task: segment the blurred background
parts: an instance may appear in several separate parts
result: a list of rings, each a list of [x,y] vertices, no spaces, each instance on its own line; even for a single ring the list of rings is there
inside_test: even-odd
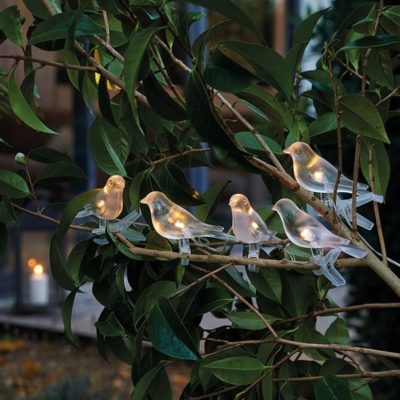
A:
[[[101,308],[91,296],[89,287],[86,293],[78,296],[74,307],[73,322],[74,333],[81,338],[81,347],[79,351],[64,341],[60,305],[66,294],[52,282],[49,271],[48,248],[54,226],[25,215],[20,222],[11,232],[7,247],[0,259],[0,399],[127,399],[131,390],[129,367],[111,358],[109,364],[98,356],[94,341],[95,333],[94,325]],[[39,70],[36,76],[40,97],[40,115],[46,124],[63,135],[53,136],[35,132],[7,116],[7,108],[0,107],[0,134],[13,148],[0,144],[0,168],[20,169],[14,160],[15,152],[27,153],[33,147],[48,146],[71,156],[86,173],[89,180],[72,185],[63,183],[41,184],[37,193],[40,207],[50,203],[67,201],[76,193],[104,184],[105,176],[96,169],[87,151],[86,134],[93,118],[84,101],[69,83],[64,71],[47,67]],[[314,68],[323,41],[328,39],[347,14],[365,0],[236,0],[261,28],[267,42],[283,55],[291,44],[293,32],[300,19],[317,10],[331,7],[317,28],[315,37],[308,47],[303,66],[305,70]],[[189,177],[194,187],[203,193],[212,183],[230,180],[215,219],[230,228],[230,213],[226,205],[231,194],[238,192],[246,193],[256,207],[270,202],[270,196],[260,176],[235,173],[217,165],[214,169],[198,168],[189,171]],[[399,312],[391,310],[352,314],[350,322],[353,328],[353,340],[367,346],[400,351],[397,341]],[[397,300],[371,272],[365,270],[363,274],[348,274],[351,285],[330,291],[338,305],[395,301]],[[382,212],[383,226],[390,258],[400,259],[399,232],[400,215],[397,203],[400,182],[392,178]],[[389,148],[393,172],[400,166],[400,159],[394,155],[400,150],[400,138],[392,135],[399,121],[393,117],[387,130],[393,143]],[[373,384],[377,399],[396,400],[398,396],[393,380]],[[254,38],[237,24],[233,24],[215,40],[230,38],[250,41]],[[215,13],[208,13],[207,17],[192,26],[193,39],[223,17]],[[177,394],[186,381],[188,371],[183,364],[169,373]],[[28,0],[0,0],[0,10],[16,3],[23,16],[29,20]],[[345,167],[351,176],[353,146],[350,141],[346,146]],[[0,54],[18,54],[18,49],[7,40],[0,44]],[[34,49],[35,56],[58,61],[58,54]],[[177,5],[183,15],[198,8],[179,0]],[[334,145],[326,145],[322,150],[332,162],[336,162]],[[32,289],[45,285],[48,289],[43,298],[32,296]],[[71,232],[65,247],[66,252],[78,238]],[[365,236],[375,248],[379,247],[373,232]],[[8,70],[13,61],[0,60],[0,68]],[[216,323],[211,317],[202,323],[211,326]],[[33,162],[31,173],[35,180],[36,169]],[[258,121],[254,121],[262,133],[264,128]],[[175,80],[184,84],[178,73]],[[371,210],[366,207],[366,217]],[[398,104],[392,103],[393,108],[398,108]]]

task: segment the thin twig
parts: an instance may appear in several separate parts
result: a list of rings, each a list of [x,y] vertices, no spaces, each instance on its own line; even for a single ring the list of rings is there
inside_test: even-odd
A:
[[[400,85],[399,85],[394,89],[390,92],[390,93],[375,104],[376,108],[377,107],[388,100],[389,99],[397,93],[400,89]]]
[[[38,200],[36,194],[34,186],[32,180],[31,175],[29,171],[29,169],[27,165],[25,165],[25,169],[28,180],[29,185],[31,190],[34,201],[35,203],[36,209],[38,212],[40,208]]]
[[[149,162],[148,165],[154,167],[162,165],[170,161],[185,157],[192,154],[197,153],[210,151],[210,148],[199,148],[197,149],[193,149],[185,151],[181,153],[175,154],[161,158],[161,159]]]
[[[332,61],[329,61],[329,74],[332,84],[334,100],[334,110],[336,118],[336,126],[337,141],[338,163],[338,172],[336,178],[333,194],[333,201],[336,202],[337,195],[337,191],[339,186],[341,176],[343,172],[343,157],[342,142],[341,121],[341,117],[337,87],[334,74],[333,73]]]
[[[102,11],[105,28],[106,34],[105,43],[108,45],[110,45],[110,32],[108,18],[106,10],[103,9]]]
[[[376,223],[376,227],[378,235],[382,257],[382,262],[388,266],[387,254],[386,247],[382,226],[380,214],[379,207],[377,202],[373,200],[373,207],[375,218]],[[375,194],[375,176],[373,170],[373,159],[372,155],[373,147],[371,146],[368,151],[368,167],[371,187],[371,191]]]
[[[27,60],[32,62],[41,64],[43,66],[50,66],[67,69],[80,71],[95,72],[99,72],[98,67],[88,66],[84,66],[64,63],[47,60],[35,57],[30,57],[22,55],[14,54],[16,55],[0,55],[0,59],[13,59],[17,61]]]
[[[18,210],[36,217],[47,221],[52,223],[58,225],[60,224],[60,220],[57,219],[46,215],[38,211],[38,212],[33,211],[25,208],[15,203],[11,202],[12,207]],[[71,229],[77,230],[81,231],[92,232],[93,228],[77,225],[72,224],[68,227]]]
[[[362,139],[360,135],[357,135],[356,139],[355,154],[354,164],[353,171],[352,196],[352,205],[351,203],[352,208],[351,212],[352,218],[352,225],[353,237],[356,238],[357,236],[357,216],[356,209],[357,191],[358,181],[360,162],[360,154],[362,143]]]
[[[339,58],[336,58],[336,62],[337,61],[344,67],[352,74],[360,79],[363,79],[363,76],[355,70],[350,67],[349,65],[344,62]],[[369,82],[367,79],[366,83],[369,84]]]
[[[168,298],[171,299],[176,298],[189,289],[194,286],[213,276],[222,271],[232,266],[232,263],[228,263],[215,270],[208,273],[200,277],[193,281],[192,282],[176,292],[171,296]]]
[[[358,373],[348,374],[340,374],[334,375],[338,378],[343,379],[351,379],[368,378],[377,379],[389,377],[395,377],[400,376],[400,369],[398,370],[392,370],[373,372],[369,372],[367,371]],[[322,378],[325,376],[304,376],[306,377],[280,378],[274,378],[274,382],[303,382],[314,381]]]
[[[222,279],[216,275],[213,275],[212,278],[218,281],[222,285],[229,291],[233,294],[244,304],[253,312],[257,315],[264,324],[270,333],[275,339],[279,339],[278,335],[271,325],[255,306],[254,306],[241,295],[238,292]],[[192,264],[188,264],[193,268],[199,271],[207,273],[210,272],[203,268],[196,266]]]

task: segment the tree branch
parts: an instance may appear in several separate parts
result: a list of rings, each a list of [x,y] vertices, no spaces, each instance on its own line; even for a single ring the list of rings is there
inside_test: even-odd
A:
[[[185,157],[192,154],[210,151],[210,148],[196,148],[198,149],[193,149],[185,151],[181,153],[170,155],[154,161],[149,162],[148,165],[153,167],[162,165],[170,161]]]

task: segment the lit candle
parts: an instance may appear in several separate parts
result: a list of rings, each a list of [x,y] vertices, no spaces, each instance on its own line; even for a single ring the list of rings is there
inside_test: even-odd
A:
[[[30,304],[35,305],[43,305],[48,304],[49,300],[49,276],[44,272],[44,268],[41,264],[37,264],[33,267],[33,271],[30,277],[29,286]]]

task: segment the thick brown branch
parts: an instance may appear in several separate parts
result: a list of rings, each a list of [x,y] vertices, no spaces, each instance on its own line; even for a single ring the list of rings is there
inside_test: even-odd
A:
[[[319,268],[314,264],[310,263],[285,260],[257,259],[249,259],[242,257],[235,257],[212,254],[198,255],[200,254],[182,254],[175,252],[167,251],[138,247],[134,245],[122,235],[118,233],[114,234],[122,243],[126,245],[129,250],[132,254],[154,258],[162,258],[171,260],[180,259],[187,259],[192,262],[215,264],[226,264],[230,263],[240,265],[246,265],[250,262],[258,267],[303,270],[311,270]],[[337,262],[337,268],[350,267],[366,267],[367,265],[363,260],[351,259],[339,259]]]

